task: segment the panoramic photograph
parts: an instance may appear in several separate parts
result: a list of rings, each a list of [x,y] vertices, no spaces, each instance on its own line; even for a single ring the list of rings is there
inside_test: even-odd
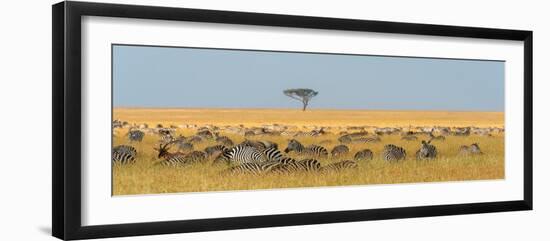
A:
[[[112,45],[112,195],[126,195],[201,192],[364,185],[467,181],[505,179],[504,78],[505,62],[496,60],[452,59],[405,56],[385,56],[332,53],[317,53],[206,48],[127,45]]]

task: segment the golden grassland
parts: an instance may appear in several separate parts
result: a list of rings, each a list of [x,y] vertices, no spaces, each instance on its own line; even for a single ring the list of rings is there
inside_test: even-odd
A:
[[[302,126],[307,125],[340,126],[348,126],[371,125],[384,127],[411,126],[466,126],[489,127],[502,127],[504,123],[504,112],[465,112],[429,111],[374,111],[352,110],[327,110],[313,109],[305,111],[294,109],[175,109],[119,108],[115,108],[113,118],[127,121],[131,123],[146,123],[150,125],[160,123],[164,125],[185,123],[203,125],[209,124],[220,125],[233,125],[256,126],[273,123]]]
[[[336,159],[327,158],[318,160],[324,165],[344,159],[353,159],[353,155],[359,150],[369,147],[374,153],[374,160],[359,162],[357,169],[331,173],[309,173],[223,176],[219,173],[227,167],[213,166],[209,163],[183,167],[167,167],[153,164],[159,161],[154,147],[158,146],[158,137],[149,133],[141,143],[132,143],[138,151],[136,164],[123,166],[113,165],[113,195],[216,191],[285,188],[329,186],[406,183],[500,179],[504,178],[504,134],[498,134],[491,136],[448,136],[446,140],[432,143],[437,147],[439,155],[437,159],[428,161],[416,161],[414,155],[420,146],[420,141],[402,141],[399,135],[382,136],[381,143],[357,144],[350,144],[350,154]],[[297,125],[325,125],[334,126],[341,125],[416,126],[429,125],[468,126],[503,126],[503,113],[456,112],[406,112],[362,111],[338,111],[318,110],[305,112],[290,110],[236,110],[124,109],[115,109],[113,118],[127,121],[131,123],[195,124],[232,125],[257,125],[275,123]],[[379,157],[383,146],[390,143],[405,147],[408,159],[399,163],[386,163]],[[318,137],[301,137],[295,138],[305,144],[318,143],[324,140],[332,140],[331,144],[324,145],[329,151],[338,144],[336,132]],[[484,154],[477,156],[458,156],[459,145],[467,145],[478,142]],[[279,136],[263,136],[248,138],[275,141],[281,149],[285,148],[289,137]],[[113,145],[129,144],[125,135],[128,129],[116,129]],[[201,150],[210,145],[215,145],[214,140],[195,144],[195,150]],[[237,143],[244,140],[243,136],[230,133],[219,133],[229,137]],[[176,133],[186,136],[194,134],[196,130],[179,128]]]

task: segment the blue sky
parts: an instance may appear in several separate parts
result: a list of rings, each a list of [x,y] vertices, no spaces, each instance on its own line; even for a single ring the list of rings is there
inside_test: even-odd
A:
[[[312,88],[320,93],[310,103],[309,108],[330,109],[407,110],[491,111],[504,111],[504,61],[465,60],[372,56],[359,56],[332,54],[321,54],[187,48],[135,46],[114,45],[113,50],[113,106],[118,107],[170,107],[193,108],[301,108],[301,103],[286,96],[282,93],[284,89],[295,88]]]

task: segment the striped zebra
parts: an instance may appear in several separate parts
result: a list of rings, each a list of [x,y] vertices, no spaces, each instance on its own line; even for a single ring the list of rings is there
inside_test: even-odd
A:
[[[315,172],[320,170],[321,169],[321,165],[318,160],[312,159],[303,159],[305,160],[290,162],[286,164],[282,164],[274,167],[269,171],[273,173],[284,174],[300,172]]]
[[[476,155],[483,154],[478,144],[479,143],[474,143],[469,146],[463,145],[459,148],[459,154],[464,155]]]
[[[139,130],[130,130],[128,133],[128,138],[130,142],[141,142],[143,140],[145,133]]]
[[[382,153],[382,159],[386,161],[392,162],[396,162],[402,160],[406,158],[406,150],[401,147],[392,144],[388,144],[386,145],[385,145],[383,150]]]
[[[120,146],[115,146],[112,150],[112,162],[116,164],[130,164],[135,162],[135,160],[137,153],[136,149],[134,147],[126,145],[118,145]]]
[[[237,175],[241,174],[258,175],[271,171],[274,168],[281,165],[281,163],[277,162],[266,162],[262,163],[245,163],[232,167],[229,168],[221,172],[222,175]]]
[[[336,145],[331,151],[331,156],[333,157],[337,157],[348,154],[349,152],[349,148],[345,145]]]
[[[369,149],[364,149],[359,151],[354,155],[354,159],[358,161],[361,160],[372,160],[373,158],[373,152]]]
[[[232,163],[242,164],[243,163],[253,163],[266,162],[266,160],[265,156],[263,152],[256,149],[256,148],[248,146],[241,146],[239,145],[232,148],[228,151],[223,153],[226,159],[227,159]]]
[[[300,155],[316,156],[321,157],[326,157],[328,156],[328,152],[326,148],[322,147],[323,146],[312,145],[305,147],[298,141],[294,139],[291,139],[288,144],[287,148],[283,152],[288,153],[293,151]]]
[[[427,142],[423,140],[421,148],[416,152],[416,159],[418,160],[422,160],[433,159],[437,157],[437,151],[436,147],[430,144],[431,140]]]
[[[333,172],[342,171],[348,169],[354,169],[358,167],[358,164],[354,161],[349,160],[346,160],[342,161],[330,164],[321,168],[321,171],[324,172]]]

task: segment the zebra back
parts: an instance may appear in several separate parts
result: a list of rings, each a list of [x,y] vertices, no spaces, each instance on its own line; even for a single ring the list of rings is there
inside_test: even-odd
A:
[[[233,147],[228,153],[228,154],[230,162],[233,162],[238,164],[247,163],[261,162],[265,162],[266,160],[265,156],[263,152],[257,150],[256,148],[248,146],[241,146],[240,145]]]
[[[354,156],[354,159],[357,160],[372,160],[373,158],[373,152],[369,149],[359,150]]]
[[[388,144],[384,146],[384,149],[382,153],[382,158],[387,161],[393,162],[402,160],[406,158],[406,150],[401,147],[392,144]]]

